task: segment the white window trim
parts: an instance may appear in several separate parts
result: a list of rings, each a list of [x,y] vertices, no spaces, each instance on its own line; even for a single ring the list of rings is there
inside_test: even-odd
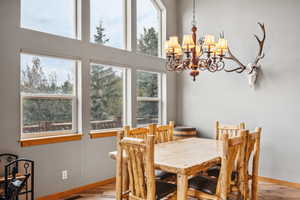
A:
[[[160,0],[150,0],[153,5],[157,11],[157,15],[159,19],[159,24],[158,29],[159,27],[158,33],[159,37],[158,38],[158,55],[156,56],[145,54],[143,54],[138,51],[137,50],[137,39],[138,41],[137,34],[137,11],[136,2],[139,0],[130,0],[134,2],[134,6],[135,6],[132,12],[135,12],[135,19],[133,24],[135,27],[133,33],[135,36],[136,37],[132,37],[131,45],[135,47],[134,51],[139,54],[147,56],[154,57],[163,58],[164,56],[163,48],[164,49],[162,45],[164,43],[165,39],[164,35],[166,35],[166,32],[164,28],[162,28],[166,25],[165,18],[165,8],[163,4]]]
[[[78,81],[79,81],[78,76],[78,69],[80,65],[80,61],[68,58],[60,57],[45,55],[31,53],[27,53],[23,51],[22,53],[27,54],[46,57],[57,58],[75,61],[74,80],[73,95],[67,94],[48,94],[36,93],[38,94],[31,93],[33,94],[27,93],[20,93],[20,111],[21,136],[21,140],[24,139],[31,139],[43,137],[57,136],[61,136],[71,134],[79,134],[78,125],[78,112],[79,108],[78,101],[78,89],[79,91],[78,84],[79,86]],[[48,131],[44,132],[26,133],[23,132],[24,125],[23,116],[24,112],[23,107],[23,103],[24,99],[44,99],[68,99],[72,100],[72,129],[70,130],[66,130]],[[21,67],[21,62],[20,65]]]
[[[82,40],[82,31],[81,33],[82,27],[81,21],[82,11],[81,13],[82,7],[82,1],[85,1],[83,0],[73,0],[74,2],[74,15],[73,17],[75,26],[73,31],[74,35],[74,37],[67,36],[61,35],[55,33],[51,33],[40,30],[33,29],[28,27],[29,28],[25,27],[22,26],[22,22],[21,15],[20,16],[20,22],[19,27],[22,29],[24,29],[32,31],[55,36],[65,38],[77,40]],[[20,3],[20,13],[21,11],[21,4],[23,3]],[[23,0],[19,0],[21,1]]]
[[[129,70],[125,67],[118,66],[110,64],[103,64],[99,62],[90,62],[89,66],[91,67],[92,64],[98,65],[102,65],[106,67],[111,67],[117,69],[122,70],[123,92],[123,106],[122,127],[117,128],[103,129],[90,129],[90,133],[98,133],[112,131],[120,130],[121,129],[127,124],[128,120],[128,116],[127,101],[127,81],[127,70]],[[92,121],[90,119],[89,121],[90,125]],[[91,89],[89,85],[89,90]],[[90,112],[91,114],[91,109]],[[89,98],[90,100],[90,97]]]
[[[163,124],[164,119],[163,104],[163,96],[162,91],[163,93],[162,87],[163,89],[162,80],[162,73],[158,72],[151,71],[145,70],[137,70],[137,72],[145,72],[155,74],[159,75],[158,76],[158,96],[156,97],[141,97],[136,95],[137,104],[135,105],[137,106],[139,101],[152,102],[158,102],[158,124]],[[137,127],[143,127],[149,124],[137,124],[137,122],[136,121]],[[136,112],[138,111],[136,108]]]
[[[77,60],[79,65],[75,68],[80,72],[75,76],[76,92],[76,116],[71,119],[76,119],[76,125],[77,131],[84,131],[84,133],[92,132],[89,127],[90,122],[89,107],[89,96],[81,90],[89,90],[89,72],[90,62],[97,63],[103,63],[104,65],[121,66],[126,69],[124,84],[125,91],[124,94],[124,125],[130,125],[136,127],[137,100],[136,91],[136,76],[137,66],[143,66],[140,71],[144,71],[160,74],[159,94],[160,96],[159,112],[160,123],[165,123],[167,116],[167,110],[166,99],[167,95],[166,84],[166,76],[163,69],[155,69],[154,65],[142,61],[142,58],[150,62],[155,61],[155,66],[159,64],[161,60],[159,57],[146,55],[140,56],[136,56],[136,9],[136,0],[124,0],[125,18],[124,28],[125,30],[124,35],[126,44],[125,50],[106,46],[100,48],[90,45],[90,0],[76,0],[77,4],[77,21],[76,25],[78,34],[78,38],[81,42],[76,41],[76,39],[67,37],[70,44],[75,49],[82,49],[82,51],[73,51],[66,47],[57,46],[55,42],[54,45],[45,46],[44,40],[40,41],[39,37],[35,44],[32,45],[27,42],[21,43],[21,46],[18,46],[22,53],[61,58],[66,59]],[[161,43],[166,39],[166,10],[161,0],[151,0],[156,2],[161,9]],[[28,28],[24,33],[33,33],[38,36],[64,42],[66,37],[45,32],[35,33],[33,32],[40,32]],[[111,59],[110,56],[98,54],[100,50],[107,51],[113,55],[117,53],[128,55],[132,58],[138,57],[137,61],[128,61],[122,58]],[[51,133],[51,135],[57,134],[60,136],[64,134],[62,130],[55,133]],[[22,103],[20,109],[21,119],[20,124],[23,124],[22,115]],[[26,38],[31,39],[30,34],[25,34]],[[58,37],[50,37],[46,35],[56,35]],[[38,133],[34,133],[34,137],[39,137]],[[142,56],[154,57],[148,58]],[[165,51],[163,47],[161,51]],[[131,52],[126,53],[126,50]],[[81,67],[81,61],[83,65]],[[96,44],[100,46],[101,44]]]

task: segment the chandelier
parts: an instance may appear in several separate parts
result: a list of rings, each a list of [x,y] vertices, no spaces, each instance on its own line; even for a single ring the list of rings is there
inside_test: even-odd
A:
[[[222,32],[217,42],[215,41],[215,37],[212,35],[207,35],[203,38],[197,39],[197,30],[195,16],[195,0],[193,0],[193,14],[192,29],[192,34],[183,36],[183,40],[182,45],[180,45],[177,36],[172,36],[166,41],[165,46],[166,56],[167,60],[166,67],[168,71],[173,71],[178,72],[186,70],[190,70],[190,74],[193,78],[194,82],[201,71],[217,72],[223,70],[227,72],[236,72],[241,73],[247,69],[249,70],[249,74],[253,73],[259,66],[259,62],[264,56],[263,49],[265,38],[265,29],[263,24],[259,23],[260,26],[263,31],[263,39],[261,40],[255,35],[260,47],[258,55],[255,62],[245,65],[235,57],[229,49],[227,40],[224,37],[224,33]],[[228,59],[233,61],[237,63],[239,67],[232,69],[227,69],[225,64],[224,59]]]

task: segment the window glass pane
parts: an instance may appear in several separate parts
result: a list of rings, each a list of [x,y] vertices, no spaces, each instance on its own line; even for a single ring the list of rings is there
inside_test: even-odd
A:
[[[109,0],[111,1],[103,0],[91,0],[90,6],[91,8],[90,24],[91,22],[90,38],[91,42],[107,45],[113,47],[120,48],[124,48],[124,30],[123,25],[124,27],[123,18],[123,0]]]
[[[159,102],[157,101],[138,101],[138,107],[137,120],[137,124],[140,125],[154,123],[159,123],[159,115],[158,117],[159,109]]]
[[[29,94],[73,94],[75,77],[76,61],[72,60],[57,58],[35,55],[25,54],[21,54],[21,92]]]
[[[98,64],[91,64],[91,83],[90,87],[91,109],[91,130],[97,130],[106,129],[119,128],[123,126],[123,70],[120,68],[110,66],[106,66]]]
[[[76,38],[76,22],[75,18],[76,14],[76,0],[21,0],[21,27],[35,30],[48,33],[72,38]]]
[[[75,76],[77,61],[73,60],[36,55],[34,55],[21,53],[21,64],[20,68],[21,74],[20,86],[22,105],[23,133],[32,133],[54,131],[76,130],[72,121],[73,112],[77,110],[73,106],[75,102]]]
[[[159,43],[160,43],[159,39],[160,31],[160,12],[152,0],[138,0],[137,3],[137,51],[141,53],[153,56],[158,56]]]
[[[23,133],[45,132],[50,131],[72,130],[72,99],[62,99],[32,98],[23,99]]]
[[[137,74],[137,96],[142,97],[158,97],[158,73],[154,73],[141,71],[138,71]]]

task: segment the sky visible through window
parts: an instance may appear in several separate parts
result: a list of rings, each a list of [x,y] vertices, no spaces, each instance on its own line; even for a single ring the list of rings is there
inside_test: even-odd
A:
[[[65,81],[70,81],[73,85],[75,77],[75,73],[76,61],[72,60],[42,56],[33,55],[29,54],[21,54],[21,79],[23,79],[22,75],[22,71],[24,71],[28,65],[31,69],[32,67],[33,60],[37,58],[40,59],[40,65],[44,73],[46,78],[49,78],[54,75],[56,76],[58,86],[59,86],[63,85]]]
[[[104,33],[106,36],[105,38],[110,40],[104,44],[106,44],[106,45],[118,48],[124,48],[124,30],[123,25],[124,27],[123,16],[123,0],[91,0],[91,18],[90,22],[91,24],[90,29],[91,27],[90,34],[91,32],[90,38],[93,43],[95,39],[94,35],[98,33],[96,28],[101,22],[104,29]]]
[[[53,34],[68,37],[75,38],[76,34],[75,7],[76,7],[75,0],[21,0],[21,27],[27,28],[39,31]]]
[[[76,12],[75,7],[76,0],[21,0],[21,27],[67,37],[76,38],[76,25],[75,16]],[[102,20],[106,36],[111,39],[107,43],[108,46],[119,48],[124,48],[123,7],[123,0],[91,0],[91,14],[90,27],[91,25],[90,35],[91,41],[94,41],[94,36],[96,33],[96,28]],[[138,38],[143,31],[144,27],[148,28],[153,27],[158,31],[159,23],[157,12],[151,0],[137,0],[137,34]],[[53,69],[57,70],[58,81],[62,81],[66,75],[66,67],[59,67],[59,65],[66,65],[62,63],[58,64],[57,62],[63,62],[63,60],[48,59],[44,56],[40,64],[49,66]],[[23,55],[21,61],[21,66],[32,63],[32,56],[28,55]],[[45,70],[49,70],[49,68],[45,68]]]
[[[159,25],[160,21],[158,17],[158,13],[155,7],[151,1],[152,0],[137,0],[137,37],[139,38],[141,33],[143,33],[144,28],[147,28],[154,27],[156,31],[159,31]]]

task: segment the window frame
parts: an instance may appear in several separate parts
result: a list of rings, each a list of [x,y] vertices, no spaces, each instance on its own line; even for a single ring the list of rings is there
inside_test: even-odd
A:
[[[122,42],[123,47],[121,48],[116,47],[108,45],[102,44],[97,43],[91,40],[92,36],[93,36],[91,30],[91,0],[88,1],[90,1],[89,8],[89,30],[89,43],[96,45],[99,45],[104,46],[109,48],[113,48],[121,50],[130,50],[128,47],[128,36],[127,38],[128,32],[128,26],[131,26],[127,24],[129,23],[130,25],[131,23],[127,17],[128,17],[128,7],[127,5],[129,0],[122,0],[122,20],[123,25],[122,29],[123,33],[122,37],[123,43]]]
[[[163,27],[164,21],[164,17],[165,19],[164,13],[163,15],[165,9],[161,1],[159,0],[149,0],[153,5],[157,12],[158,22],[158,50],[158,55],[156,56],[151,55],[147,54],[144,54],[138,51],[137,47],[138,43],[137,22],[137,18],[135,21],[136,29],[135,27],[135,32],[134,34],[136,35],[135,42],[134,40],[136,47],[135,52],[138,54],[146,56],[161,58],[163,58],[163,48],[162,46],[164,38],[163,39],[164,31]],[[137,15],[137,7],[136,9],[136,17]],[[136,0],[134,1],[139,1],[137,0]]]
[[[20,22],[19,27],[22,29],[38,32],[43,34],[47,34],[55,36],[60,37],[77,40],[82,40],[82,32],[81,30],[82,26],[81,22],[82,14],[81,10],[82,8],[82,0],[71,0],[74,1],[74,16],[72,17],[74,21],[74,30],[71,31],[74,31],[74,37],[62,35],[54,33],[46,32],[42,30],[38,30],[28,27],[26,27],[22,26],[22,1],[24,1],[25,0],[20,0]]]
[[[97,61],[96,61],[88,63],[91,71],[91,67],[93,64],[98,65],[102,65],[105,67],[110,67],[114,68],[119,69],[122,71],[122,82],[123,86],[122,93],[123,102],[122,109],[122,126],[118,128],[101,129],[95,130],[91,129],[91,107],[90,110],[90,116],[89,121],[90,127],[90,131],[91,138],[97,138],[102,136],[94,136],[97,134],[109,133],[113,133],[118,131],[122,129],[128,122],[127,103],[127,98],[126,100],[127,94],[127,70],[129,70],[125,67],[122,67],[115,64],[101,64],[101,62]],[[89,91],[91,91],[90,84],[89,86]],[[91,98],[89,95],[89,100],[91,100]],[[90,79],[90,83],[91,85],[91,81]],[[111,136],[114,134],[110,134]]]
[[[101,47],[95,47],[90,41],[91,36],[90,29],[90,0],[74,0],[76,3],[74,19],[75,17],[76,38],[73,38],[55,34],[39,31],[33,29],[21,27],[21,19],[19,29],[25,29],[26,32],[39,36],[39,40],[44,37],[49,38],[53,41],[65,41],[64,38],[67,38],[69,43],[73,46],[80,47],[90,50],[91,54],[80,54],[80,51],[68,51],[68,48],[62,48],[56,45],[48,47],[43,46],[44,42],[39,45],[29,45],[25,43],[21,46],[19,56],[23,53],[39,56],[67,59],[76,61],[76,74],[74,77],[74,87],[76,94],[76,99],[71,101],[76,101],[76,106],[72,102],[72,126],[73,130],[44,132],[28,133],[23,134],[23,105],[21,92],[19,92],[20,98],[20,115],[21,133],[20,137],[21,141],[27,140],[46,139],[53,136],[65,137],[80,136],[83,131],[90,135],[100,133],[93,138],[109,137],[113,136],[118,131],[123,128],[118,128],[113,130],[109,129],[91,130],[89,127],[91,119],[89,112],[90,97],[83,91],[90,82],[90,63],[101,63],[106,66],[109,65],[124,69],[123,78],[123,125],[129,125],[133,127],[142,126],[137,124],[137,104],[139,100],[150,100],[144,97],[138,100],[136,89],[137,71],[141,71],[159,74],[158,83],[158,93],[159,97],[153,97],[151,100],[158,101],[159,108],[158,113],[158,123],[165,123],[167,116],[167,109],[166,100],[167,96],[165,71],[150,64],[144,64],[139,60],[143,58],[153,61],[154,65],[159,65],[159,60],[164,50],[162,44],[166,37],[166,10],[164,4],[159,0],[150,0],[159,10],[160,19],[159,42],[159,46],[158,56],[153,56],[145,54],[138,54],[140,59],[134,62],[127,62],[122,58],[114,60],[109,56],[105,55],[104,57],[98,55],[99,50],[115,53],[124,53],[124,55],[136,55],[137,35],[137,19],[136,0],[123,0],[124,30],[123,35],[124,49],[117,48],[100,44],[94,44]],[[79,44],[76,39],[81,41]],[[138,69],[139,66],[144,69]],[[153,57],[147,58],[143,56]],[[51,35],[56,36],[51,38]],[[73,124],[75,119],[75,126]],[[76,108],[76,112],[73,111]]]
[[[162,86],[163,80],[162,82],[163,75],[161,72],[157,72],[148,70],[137,70],[136,77],[139,71],[140,72],[144,72],[148,73],[157,74],[158,78],[157,85],[158,83],[158,96],[156,97],[142,97],[138,96],[138,93],[136,96],[136,114],[138,111],[138,103],[141,102],[158,102],[158,119],[157,124],[162,124],[163,122],[163,106],[162,108],[163,100],[163,93],[162,95],[163,89],[162,91],[163,85]],[[138,124],[137,120],[136,118],[136,126],[139,127],[143,127],[150,124],[152,123],[141,124]],[[138,89],[137,82],[136,84],[136,90]],[[136,78],[136,83],[137,81],[137,76]],[[137,118],[137,114],[136,117]]]
[[[41,54],[21,51],[20,54],[20,70],[21,68],[21,55],[24,54],[36,56],[49,57],[47,58],[60,59],[71,60],[75,62],[74,77],[74,79],[73,94],[45,94],[41,93],[33,94],[25,94],[20,91],[19,93],[20,95],[20,114],[21,140],[24,139],[29,139],[42,138],[56,136],[62,136],[74,134],[80,134],[79,131],[78,126],[79,128],[78,119],[79,107],[78,103],[79,91],[78,83],[79,79],[79,68],[81,64],[81,61],[77,59],[73,58],[67,58],[59,56],[47,55],[43,55]],[[23,115],[24,114],[23,103],[24,99],[68,99],[72,100],[72,129],[70,130],[45,131],[40,132],[24,133],[23,130],[24,126]],[[21,81],[21,76],[20,79]]]

